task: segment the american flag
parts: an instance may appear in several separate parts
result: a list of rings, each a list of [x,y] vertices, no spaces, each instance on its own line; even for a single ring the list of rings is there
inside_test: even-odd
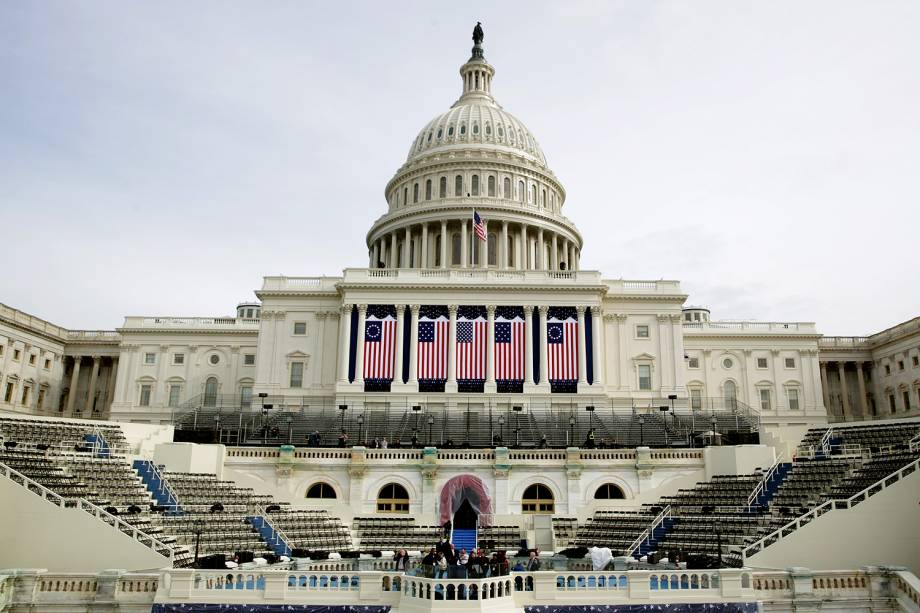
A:
[[[474,211],[473,218],[473,225],[476,236],[481,240],[485,241],[487,238],[485,227],[482,219],[479,215],[478,212]]]
[[[461,306],[458,311],[456,349],[457,367],[457,381],[484,381],[486,377],[487,322],[486,318],[485,307]]]
[[[549,382],[572,382],[578,380],[578,327],[576,311],[574,307],[550,307],[547,317],[547,344],[548,378]]]
[[[369,305],[365,321],[364,336],[363,369],[363,376],[366,381],[392,381],[394,374],[394,360],[396,341],[396,327],[395,308],[391,305]]]
[[[449,323],[446,306],[428,306],[422,305],[419,310],[418,333],[417,374],[419,381],[432,380],[447,380],[447,355],[449,332]]]
[[[495,326],[495,377],[497,381],[523,381],[525,376],[525,324],[522,307],[498,307],[496,311]]]

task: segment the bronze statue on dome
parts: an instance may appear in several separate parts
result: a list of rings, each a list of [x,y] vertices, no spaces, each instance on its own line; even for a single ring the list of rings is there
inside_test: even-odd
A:
[[[476,26],[474,27],[473,34],[472,39],[473,37],[474,44],[479,45],[483,42],[484,34],[483,30],[481,26],[481,22],[477,22]]]

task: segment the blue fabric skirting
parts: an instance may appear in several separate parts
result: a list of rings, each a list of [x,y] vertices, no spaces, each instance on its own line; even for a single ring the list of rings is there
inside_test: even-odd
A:
[[[756,613],[758,609],[757,602],[740,602],[738,603],[701,603],[679,604],[605,605],[552,605],[530,606],[524,607],[525,613]]]
[[[313,613],[389,613],[391,606],[359,606],[350,605],[340,606],[277,604],[259,604],[255,605],[233,604],[224,604],[167,603],[163,604],[153,604],[152,613],[274,613],[292,612]]]

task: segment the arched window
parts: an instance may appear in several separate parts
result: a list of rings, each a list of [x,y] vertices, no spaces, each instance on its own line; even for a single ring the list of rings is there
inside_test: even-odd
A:
[[[441,177],[439,181],[439,198],[447,198],[447,177]]]
[[[473,134],[479,134],[479,127],[478,123],[474,123],[473,126]]]
[[[408,188],[404,188],[402,202],[403,205],[406,205],[408,202]]]
[[[217,405],[218,385],[218,381],[216,377],[209,377],[206,381],[205,385],[204,400],[204,406],[213,407]]]
[[[451,265],[461,265],[461,238],[458,232],[451,235]]]
[[[488,196],[492,197],[496,197],[496,181],[494,176],[489,176],[487,180],[487,185],[488,193],[487,191]]]
[[[442,138],[443,130],[442,128],[439,128],[437,132],[437,139],[439,140]]]
[[[473,175],[471,181],[471,190],[472,196],[479,196],[479,192],[480,188],[479,183],[479,175]]]
[[[525,489],[522,499],[522,513],[531,514],[550,514],[554,513],[554,498],[552,492],[547,486],[540,484],[534,484]]]
[[[500,125],[498,128],[498,135],[499,137],[503,137],[504,135],[504,131],[502,127]]]
[[[407,491],[401,484],[391,483],[384,486],[380,491],[377,498],[377,511],[383,513],[409,513],[409,497]]]
[[[511,181],[509,178],[505,178],[503,182],[503,198],[512,198],[511,189]]]
[[[431,200],[432,198],[432,182],[430,179],[426,180],[425,191],[425,199],[427,200]]]
[[[731,380],[727,380],[724,385],[724,400],[727,408],[736,408],[737,400],[737,391],[735,383]]]
[[[531,188],[530,202],[535,205],[537,204],[537,189],[535,185],[532,185]]]
[[[463,193],[463,179],[462,175],[456,175],[455,180],[455,197],[462,197]]]
[[[451,137],[454,135],[454,127],[452,126],[451,125],[448,129],[448,136]]]
[[[466,128],[465,124],[461,124],[460,129],[460,134],[461,136],[466,134]]]
[[[413,187],[413,203],[417,203],[419,199],[419,184],[415,183]]]
[[[599,486],[594,495],[594,499],[604,500],[617,499],[624,499],[625,497],[623,490],[617,485],[611,483],[607,483]]]
[[[545,189],[543,189],[542,192],[542,204],[545,209],[547,205],[548,204],[547,199],[547,193]]]
[[[519,181],[518,188],[518,198],[521,204],[525,202],[525,196],[526,192],[525,189],[525,185],[523,181]]]
[[[487,262],[489,266],[497,266],[497,237],[495,233],[488,233],[487,247],[488,253]]]
[[[332,486],[324,482],[317,482],[310,486],[306,493],[306,498],[311,499],[336,499],[337,497],[336,493]]]

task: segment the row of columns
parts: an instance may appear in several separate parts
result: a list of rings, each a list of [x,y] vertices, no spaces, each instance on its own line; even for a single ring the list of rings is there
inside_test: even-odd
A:
[[[854,416],[851,406],[849,394],[849,388],[847,384],[846,367],[847,362],[837,360],[835,367],[840,392],[842,415],[845,421],[851,420]],[[857,375],[858,397],[862,417],[870,416],[870,411],[865,381],[864,364],[871,366],[870,362],[854,361],[855,369]],[[831,400],[828,376],[829,362],[820,362],[822,392],[825,407],[831,409]]]
[[[459,225],[460,247],[460,261],[454,265],[447,219],[434,224],[438,233],[429,232],[429,223],[407,226],[382,235],[372,242],[370,253],[370,268],[377,268],[382,264],[384,268],[446,268],[456,266],[463,268],[488,268],[488,241],[481,240],[476,237],[471,218],[456,221]],[[538,227],[534,228],[524,224],[509,225],[509,221],[484,222],[487,237],[490,225],[501,225],[496,234],[495,268],[504,269],[531,270],[559,270],[564,261],[567,270],[578,270],[580,255],[577,245],[565,235]],[[429,239],[437,246],[437,237],[441,237],[439,253],[429,247]],[[417,257],[413,257],[412,241],[418,236]],[[472,249],[478,249],[478,254],[474,257]]]
[[[78,394],[78,388],[82,363],[84,356],[72,356],[73,366],[71,373],[69,390],[67,397],[66,411],[67,415],[73,415],[77,407],[76,403]],[[78,409],[92,411],[93,405],[96,395],[99,374],[102,363],[102,356],[98,355],[91,355],[92,363],[86,397],[87,401]],[[101,402],[97,408],[100,413],[108,408],[114,396],[118,357],[112,357],[111,369],[103,391],[105,395],[100,398]]]
[[[533,361],[533,314],[535,309],[539,309],[540,327],[539,331],[540,385],[548,386],[548,363],[547,322],[548,306],[524,306],[525,332],[525,364],[524,385],[534,383]],[[348,378],[352,304],[344,304],[340,318],[339,383],[348,383]],[[456,362],[457,315],[458,305],[448,305],[449,325],[447,380],[445,392],[457,391]],[[418,386],[418,320],[420,305],[414,303],[410,308],[410,334],[408,386]],[[494,331],[495,305],[487,305],[486,391],[493,391],[496,385],[495,372],[495,336]],[[355,373],[354,383],[363,385],[364,332],[367,309],[367,304],[359,304],[356,332]],[[577,306],[578,330],[578,384],[587,384],[587,378],[585,306]],[[396,305],[397,321],[394,373],[394,384],[402,384],[403,345],[406,304]],[[592,312],[593,348],[593,385],[602,384],[603,359],[600,355],[602,346],[598,332],[602,326],[599,310],[595,308]]]

